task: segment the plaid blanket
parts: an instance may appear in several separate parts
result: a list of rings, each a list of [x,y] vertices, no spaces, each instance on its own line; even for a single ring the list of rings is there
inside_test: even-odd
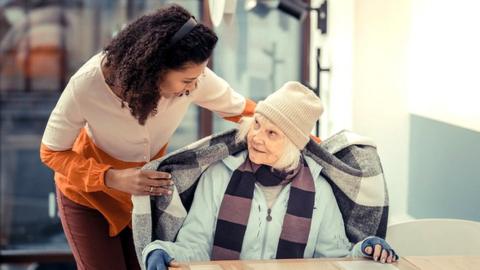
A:
[[[351,243],[355,243],[370,235],[375,235],[384,238],[386,234],[388,211],[388,194],[381,164],[374,144],[371,140],[348,131],[343,131],[336,134],[319,144],[311,140],[303,150],[303,154],[312,158],[323,167],[321,174],[328,181],[332,188],[344,220],[346,234]],[[238,152],[246,150],[245,143],[235,144],[235,138],[236,130],[231,130],[220,134],[209,136],[159,159],[147,163],[142,169],[147,169],[170,172],[175,185],[173,196],[132,196],[133,210],[132,215],[133,235],[137,253],[140,263],[142,251],[147,244],[154,240],[174,240],[190,208],[199,178],[208,166]]]

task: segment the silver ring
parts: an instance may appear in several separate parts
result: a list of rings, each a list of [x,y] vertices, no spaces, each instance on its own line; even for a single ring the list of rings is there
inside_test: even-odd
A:
[[[151,186],[150,187],[149,193],[153,193],[154,188],[155,187]]]

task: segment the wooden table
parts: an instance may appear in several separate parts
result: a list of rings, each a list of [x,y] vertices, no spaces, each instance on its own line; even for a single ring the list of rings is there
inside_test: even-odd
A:
[[[408,256],[404,258],[418,268],[416,269],[425,270],[480,270],[480,256],[417,256]]]
[[[374,262],[370,260],[345,258],[341,259],[298,259],[276,260],[261,260],[229,261],[199,262],[185,264],[181,264],[181,268],[169,268],[172,270],[268,270],[362,270],[480,270],[480,256],[429,256],[421,257],[407,256],[392,264],[382,264]]]

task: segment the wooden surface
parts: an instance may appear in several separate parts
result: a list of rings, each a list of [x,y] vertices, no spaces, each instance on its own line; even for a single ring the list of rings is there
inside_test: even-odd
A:
[[[480,256],[426,256],[422,257],[410,256],[400,258],[398,262],[390,264],[382,264],[364,259],[339,258],[319,259],[298,259],[276,260],[260,260],[228,261],[200,262],[185,264],[181,264],[181,268],[171,268],[169,269],[196,270],[295,270],[299,269],[304,270],[394,270],[480,270]]]
[[[417,256],[408,256],[404,258],[421,270],[480,270],[480,256]]]
[[[344,258],[340,260],[336,258],[334,259],[297,259],[275,260],[264,260],[226,261],[204,262],[199,262],[186,264],[182,264],[180,269],[185,270],[295,270],[299,269],[304,270],[342,270],[345,265],[357,266],[353,269],[384,270],[416,270],[418,269],[408,261],[402,258],[396,263],[388,265],[383,265],[379,263],[364,259],[352,259]],[[172,270],[180,268],[169,268]],[[364,268],[357,268],[360,266]]]

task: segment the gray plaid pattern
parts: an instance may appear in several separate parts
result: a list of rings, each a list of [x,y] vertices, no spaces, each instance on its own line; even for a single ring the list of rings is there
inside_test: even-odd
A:
[[[370,235],[376,235],[385,238],[388,214],[388,194],[379,157],[374,143],[368,139],[348,131],[343,131],[336,134],[319,144],[311,140],[304,150],[304,154],[310,157],[323,167],[321,174],[331,185],[345,223],[347,236],[351,243],[355,243]],[[220,134],[207,137],[157,160],[151,161],[142,168],[170,172],[175,185],[174,196],[132,196],[133,208],[132,219],[134,240],[138,258],[141,263],[141,253],[145,246],[154,240],[164,240],[173,241],[181,226],[191,205],[196,185],[201,175],[209,165],[242,151],[246,149],[245,143],[235,144],[235,138],[236,130],[231,130]]]

